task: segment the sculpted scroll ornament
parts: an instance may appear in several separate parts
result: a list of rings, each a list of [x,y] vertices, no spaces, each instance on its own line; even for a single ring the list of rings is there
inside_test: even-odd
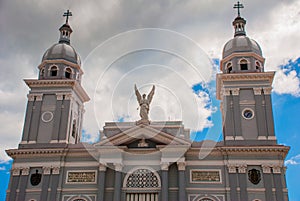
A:
[[[140,120],[136,123],[144,123],[149,124],[149,118],[148,116],[150,108],[150,104],[152,100],[154,94],[155,88],[154,84],[152,88],[152,89],[146,98],[146,94],[141,95],[136,86],[136,84],[134,87],[136,96],[140,107],[140,114],[141,120]]]

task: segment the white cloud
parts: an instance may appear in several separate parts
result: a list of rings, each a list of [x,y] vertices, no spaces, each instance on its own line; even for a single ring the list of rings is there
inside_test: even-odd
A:
[[[61,16],[64,8],[70,8],[73,13],[70,23],[74,31],[71,38],[72,44],[81,55],[82,60],[86,60],[91,51],[108,38],[125,31],[151,27],[161,28],[179,32],[188,36],[199,44],[201,48],[213,58],[220,58],[224,44],[233,37],[233,29],[231,23],[236,14],[232,9],[233,3],[221,0],[209,1],[188,0],[184,1],[162,1],[158,0],[133,2],[123,1],[97,1],[81,2],[52,0],[47,2],[35,1],[7,1],[1,2],[0,13],[0,25],[6,29],[0,29],[0,66],[1,70],[0,79],[0,115],[2,126],[0,133],[2,139],[0,143],[0,158],[8,159],[3,149],[16,147],[21,135],[27,94],[28,90],[21,80],[24,78],[37,77],[37,67],[45,50],[58,40],[58,28],[64,21]],[[206,119],[214,109],[207,107],[207,101],[204,96],[198,96],[192,93],[191,86],[196,83],[205,80],[210,80],[213,73],[205,58],[189,45],[185,45],[173,38],[150,40],[151,34],[144,36],[132,37],[115,44],[110,48],[105,48],[89,63],[85,63],[83,67],[85,74],[83,78],[83,84],[94,101],[94,91],[99,75],[107,65],[107,61],[113,61],[115,55],[120,56],[123,47],[139,44],[132,42],[137,41],[148,46],[158,44],[164,47],[172,42],[172,48],[180,51],[180,55],[184,55],[187,60],[201,65],[197,67],[203,76],[200,80],[195,74],[191,66],[177,58],[168,56],[163,53],[159,55],[138,57],[126,60],[133,65],[128,65],[124,60],[114,65],[107,73],[105,82],[96,93],[95,105],[92,101],[86,105],[86,112],[84,118],[84,127],[90,135],[98,135],[98,130],[103,126],[103,122],[115,120],[119,117],[123,117],[127,120],[134,120],[139,118],[136,109],[137,104],[132,89],[135,82],[141,87],[145,86],[142,91],[148,92],[150,86],[146,83],[155,83],[160,84],[155,95],[152,105],[152,110],[161,112],[161,116],[152,114],[151,118],[156,120],[165,119],[184,119],[186,127],[196,128],[200,125],[199,129],[212,124]],[[300,19],[299,14],[300,0],[283,1],[279,0],[273,0],[272,4],[258,0],[244,2],[245,8],[242,12],[247,21],[247,34],[260,43],[267,61],[267,70],[279,70],[278,66],[288,60],[297,58],[300,54]],[[294,72],[285,72],[280,69],[274,84],[274,90],[278,93],[289,93],[295,95],[299,94],[299,81]],[[139,71],[145,75],[129,74],[130,80],[126,84],[122,76],[133,68],[148,64],[158,64],[172,68],[173,73],[168,73],[167,68],[156,66],[161,71],[155,72]],[[101,125],[97,126],[94,110]],[[202,114],[196,118],[190,111]],[[116,106],[125,106],[116,111]],[[153,57],[159,62],[153,63]],[[122,78],[122,82],[115,84]],[[137,60],[143,61],[138,64]]]
[[[291,159],[289,159],[285,161],[285,165],[299,165],[300,163],[300,154],[299,154],[295,156],[290,158]]]
[[[286,69],[281,69],[276,72],[274,80],[273,87],[274,92],[275,92],[279,94],[290,94],[299,97],[300,95],[300,79],[297,75],[297,73],[295,70],[289,71]]]
[[[7,167],[3,166],[1,168],[0,166],[0,171],[5,171],[7,169],[5,168]]]

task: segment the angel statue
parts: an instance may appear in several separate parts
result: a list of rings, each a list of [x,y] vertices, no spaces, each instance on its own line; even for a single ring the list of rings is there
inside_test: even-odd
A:
[[[151,102],[154,94],[155,88],[154,84],[152,88],[146,99],[146,94],[141,95],[136,86],[136,85],[134,86],[136,97],[137,95],[137,100],[139,104],[140,108],[140,114],[141,120],[138,122],[143,123],[149,123],[149,118],[148,116],[150,105]]]

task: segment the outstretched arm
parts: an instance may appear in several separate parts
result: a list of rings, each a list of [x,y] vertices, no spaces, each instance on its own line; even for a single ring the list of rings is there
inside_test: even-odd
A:
[[[152,89],[148,95],[147,98],[149,102],[149,105],[151,103],[155,90],[155,85],[153,85]]]

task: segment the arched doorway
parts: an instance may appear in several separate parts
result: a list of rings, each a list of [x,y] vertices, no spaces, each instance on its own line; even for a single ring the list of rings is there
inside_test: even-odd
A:
[[[153,170],[149,168],[135,168],[127,174],[124,180],[123,186],[126,191],[126,201],[158,201],[158,193],[160,189],[161,185],[161,183],[159,175]]]

